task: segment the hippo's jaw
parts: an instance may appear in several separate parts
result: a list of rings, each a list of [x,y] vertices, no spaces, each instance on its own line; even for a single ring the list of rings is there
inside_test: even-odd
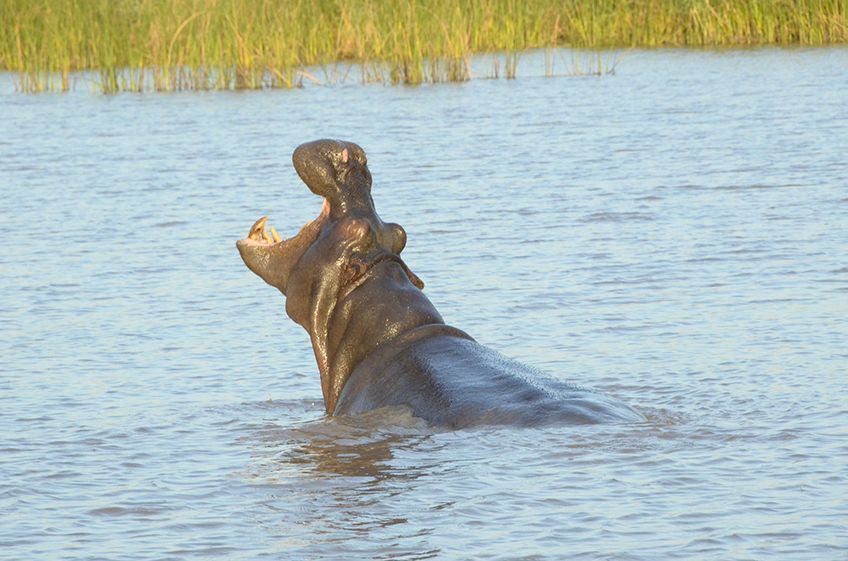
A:
[[[442,318],[421,291],[423,284],[399,256],[406,243],[406,234],[400,225],[384,223],[376,213],[370,193],[371,181],[363,150],[353,143],[331,140],[322,140],[300,145],[292,156],[296,170],[312,192],[325,197],[322,213],[290,239],[281,241],[273,227],[268,234],[264,217],[255,223],[246,238],[237,242],[237,247],[247,267],[286,296],[286,313],[309,333],[321,377],[321,384],[327,412],[332,414],[347,378],[358,363],[377,347],[406,331],[425,324],[443,323]]]
[[[286,240],[282,240],[274,227],[270,227],[270,233],[266,230],[267,220],[264,216],[255,222],[245,238],[237,241],[237,248],[246,266],[268,284],[277,288],[284,294],[292,271],[306,250],[316,241],[329,214],[329,203],[325,200],[321,212],[316,219],[308,223],[294,236]]]

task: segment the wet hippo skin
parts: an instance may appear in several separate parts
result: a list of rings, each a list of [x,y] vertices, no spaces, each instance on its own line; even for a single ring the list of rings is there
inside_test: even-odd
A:
[[[237,247],[247,267],[286,296],[286,314],[308,331],[318,366],[326,411],[332,415],[354,414],[387,406],[405,406],[430,424],[456,428],[482,424],[536,425],[554,423],[586,423],[606,421],[637,421],[643,418],[630,407],[605,396],[547,378],[523,364],[508,359],[483,346],[461,330],[448,326],[423,292],[424,284],[399,257],[406,244],[406,234],[401,225],[383,222],[377,214],[371,196],[372,181],[363,149],[354,143],[336,140],[319,140],[300,145],[293,154],[294,168],[312,192],[325,199],[320,215],[288,240],[281,240],[274,227],[269,234],[265,217],[258,220]]]

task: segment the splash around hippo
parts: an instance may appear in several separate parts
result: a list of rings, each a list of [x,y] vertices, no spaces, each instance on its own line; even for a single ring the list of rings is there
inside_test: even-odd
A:
[[[286,313],[309,333],[320,376],[326,412],[332,415],[355,414],[387,406],[405,406],[432,425],[458,428],[482,424],[530,425],[643,420],[642,416],[630,407],[605,396],[546,378],[527,366],[508,359],[483,346],[461,330],[447,325],[423,292],[424,284],[399,257],[407,242],[405,230],[398,224],[382,222],[375,209],[371,194],[372,180],[363,148],[351,142],[324,139],[302,144],[293,153],[294,168],[311,191],[325,199],[320,214],[289,239],[282,241],[274,228],[268,234],[266,218],[260,218],[249,231],[248,237],[236,243],[246,267],[286,295]]]

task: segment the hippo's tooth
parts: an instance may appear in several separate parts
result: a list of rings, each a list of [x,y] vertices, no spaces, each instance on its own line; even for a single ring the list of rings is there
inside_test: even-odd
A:
[[[264,228],[267,221],[267,216],[263,216],[254,223],[249,232],[248,237],[249,238],[257,241],[261,239],[261,232],[264,231]]]
[[[272,225],[270,229],[271,234],[275,243],[279,243],[281,240],[281,238],[276,230]]]

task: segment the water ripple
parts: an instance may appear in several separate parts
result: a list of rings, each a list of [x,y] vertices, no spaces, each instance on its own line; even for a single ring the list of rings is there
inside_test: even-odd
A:
[[[848,550],[846,344],[846,120],[843,75],[848,49],[807,50],[701,51],[661,50],[629,53],[616,76],[492,81],[422,88],[351,87],[190,95],[4,96],[0,130],[0,234],[0,415],[0,559],[277,559],[793,559],[837,560]],[[283,316],[283,298],[244,269],[232,245],[261,214],[273,214],[288,232],[314,217],[319,205],[290,167],[290,153],[301,141],[324,136],[349,137],[366,147],[375,180],[373,195],[382,218],[402,223],[410,237],[404,258],[428,284],[427,291],[447,320],[509,356],[538,367],[553,377],[600,390],[632,404],[647,417],[643,423],[518,430],[495,426],[460,432],[431,430],[401,408],[350,419],[326,419],[308,335]]]

